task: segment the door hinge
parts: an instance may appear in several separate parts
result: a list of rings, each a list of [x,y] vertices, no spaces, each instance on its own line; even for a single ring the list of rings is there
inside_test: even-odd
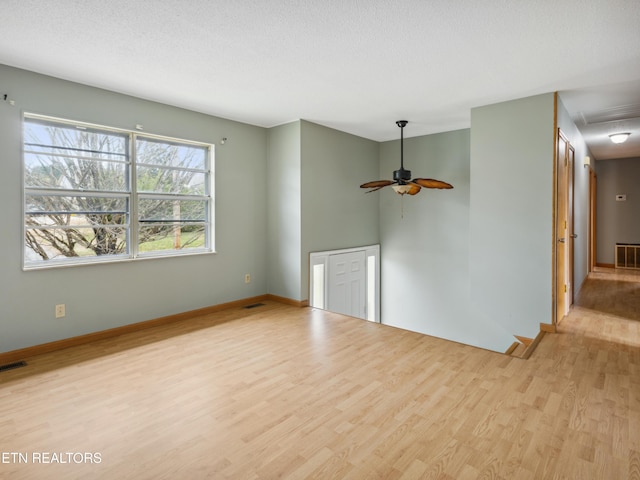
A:
[[[564,229],[567,229],[567,222],[565,219],[564,224]]]
[[[564,284],[564,293],[568,292],[567,291],[567,284]]]

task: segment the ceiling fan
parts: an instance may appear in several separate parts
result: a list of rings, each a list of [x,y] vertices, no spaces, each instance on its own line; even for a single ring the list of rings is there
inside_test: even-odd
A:
[[[395,192],[401,195],[409,194],[410,195],[416,195],[422,188],[453,189],[452,185],[443,181],[427,178],[416,178],[411,181],[411,171],[404,169],[403,156],[403,130],[409,121],[405,120],[400,120],[395,123],[401,128],[401,164],[400,169],[393,172],[393,180],[380,180],[368,182],[360,185],[360,188],[369,188],[368,193],[375,191],[387,186],[391,185]]]

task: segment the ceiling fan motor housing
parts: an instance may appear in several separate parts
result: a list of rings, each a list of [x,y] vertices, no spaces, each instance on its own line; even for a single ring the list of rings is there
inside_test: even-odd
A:
[[[400,169],[393,172],[393,179],[401,184],[403,184],[408,181],[411,180],[411,171],[403,168]]]

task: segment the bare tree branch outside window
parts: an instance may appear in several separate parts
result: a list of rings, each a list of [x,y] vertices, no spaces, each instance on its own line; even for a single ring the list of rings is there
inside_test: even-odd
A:
[[[24,127],[25,237],[25,258],[27,262],[40,262],[63,258],[126,255],[133,253],[175,251],[207,247],[209,226],[208,150],[206,146],[186,144],[160,139],[135,136],[131,133],[96,129],[38,119],[25,118]],[[132,244],[132,238],[137,238],[137,244]],[[132,219],[132,211],[138,213]]]

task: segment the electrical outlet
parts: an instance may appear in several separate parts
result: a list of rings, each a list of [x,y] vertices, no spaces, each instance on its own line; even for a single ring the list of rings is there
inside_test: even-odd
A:
[[[55,318],[61,318],[65,317],[66,312],[65,309],[65,304],[59,304],[55,306]]]
[[[245,283],[247,284],[251,282],[251,278],[250,274],[245,274]]]

